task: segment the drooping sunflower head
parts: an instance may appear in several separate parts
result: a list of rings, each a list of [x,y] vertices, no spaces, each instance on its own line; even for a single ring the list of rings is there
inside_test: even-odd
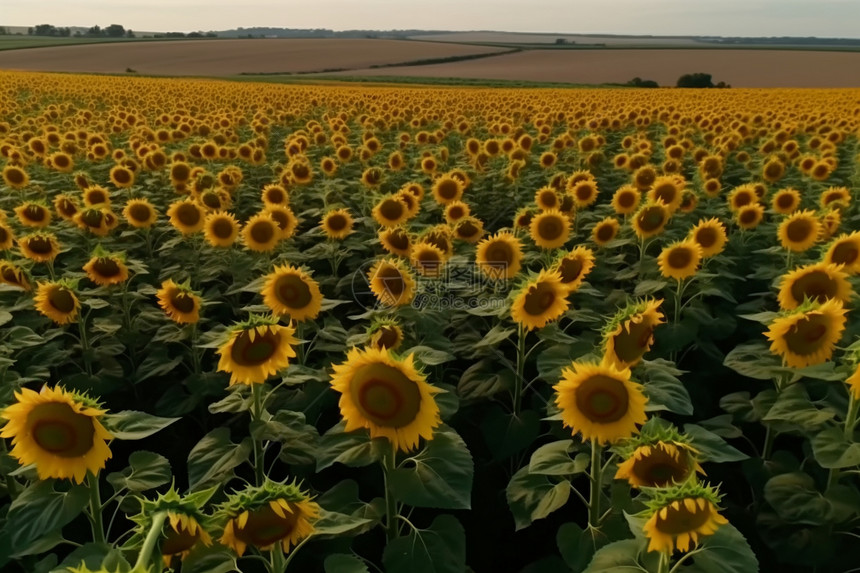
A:
[[[61,194],[54,197],[53,204],[55,211],[60,218],[67,221],[73,221],[74,216],[79,210],[79,206],[77,200],[72,196],[68,194]]]
[[[661,274],[667,278],[673,278],[680,281],[693,276],[697,271],[702,258],[702,249],[697,242],[687,239],[682,241],[678,241],[669,245],[662,250],[658,258],[658,264]]]
[[[276,221],[267,212],[261,212],[252,216],[246,223],[241,232],[245,246],[250,250],[258,252],[269,252],[275,249],[282,237],[282,232]]]
[[[515,215],[513,223],[514,228],[519,229],[529,229],[533,218],[535,214],[532,208],[526,207],[521,207]]]
[[[559,248],[565,244],[569,238],[571,222],[570,218],[566,215],[557,210],[547,210],[533,216],[529,225],[531,239],[540,247],[547,249]]]
[[[100,286],[108,286],[124,283],[129,277],[129,270],[125,263],[125,258],[124,253],[109,253],[98,246],[93,255],[83,268],[90,280]]]
[[[826,249],[823,259],[824,263],[836,265],[844,272],[853,275],[860,272],[860,231],[856,231],[849,234],[843,234],[829,244]]]
[[[556,320],[568,309],[569,305],[567,298],[569,291],[568,287],[563,283],[559,272],[554,270],[542,270],[537,277],[526,280],[521,288],[514,292],[511,307],[511,316],[514,321],[529,331],[545,327],[548,323]]]
[[[182,496],[172,487],[154,500],[141,499],[141,512],[130,518],[137,524],[134,536],[130,542],[142,541],[153,526],[153,517],[159,513],[166,513],[166,520],[162,529],[161,552],[165,568],[169,567],[175,557],[184,560],[193,549],[199,545],[208,546],[212,545],[212,539],[208,529],[213,527],[212,518],[206,514],[201,509],[215,491],[215,488]]]
[[[723,251],[727,242],[727,234],[725,226],[716,218],[712,218],[707,220],[701,219],[696,226],[691,229],[686,238],[698,244],[702,252],[702,258],[707,258],[715,256]]]
[[[13,232],[11,228],[7,225],[5,221],[0,220],[0,251],[7,250],[11,249],[15,242],[15,237]]]
[[[476,243],[482,238],[484,231],[483,221],[471,215],[460,219],[454,226],[454,234],[457,238],[469,243]]]
[[[851,202],[851,191],[846,187],[830,187],[821,193],[820,202],[822,209],[836,208],[841,209],[847,208]]]
[[[395,351],[400,347],[404,339],[404,334],[402,328],[395,319],[375,319],[367,331],[370,346],[382,350],[388,350]]]
[[[415,293],[415,281],[410,272],[402,262],[394,257],[377,261],[368,272],[368,278],[370,289],[381,304],[387,306],[401,306],[411,303]]]
[[[647,400],[640,385],[630,380],[630,369],[618,369],[606,363],[600,364],[581,362],[575,362],[563,371],[561,380],[554,387],[557,393],[555,402],[561,411],[563,424],[572,429],[573,434],[581,434],[583,440],[594,440],[602,444],[616,442],[638,433],[638,425],[644,424],[647,418],[645,411]]]
[[[551,268],[555,270],[559,273],[562,284],[567,288],[569,292],[573,292],[578,289],[595,265],[595,256],[592,250],[583,246],[577,246],[569,252],[559,256]]]
[[[212,247],[229,247],[233,245],[240,233],[241,227],[239,223],[231,213],[224,211],[215,211],[207,214],[204,221],[204,238]]]
[[[778,237],[783,248],[787,249],[794,252],[804,252],[813,246],[817,241],[821,232],[821,224],[815,212],[808,210],[796,212],[785,218],[780,224],[778,228]]]
[[[321,222],[322,229],[329,239],[340,240],[346,238],[353,230],[354,220],[348,209],[341,208],[328,211],[324,216]]]
[[[475,258],[476,264],[481,273],[492,279],[509,279],[517,275],[521,269],[522,253],[522,246],[518,238],[509,232],[501,232],[485,239],[477,245]]]
[[[844,306],[854,294],[847,274],[835,265],[822,262],[813,264],[799,267],[783,275],[780,280],[778,299],[781,308],[785,310],[795,309],[807,299],[819,302],[823,302],[829,299],[839,300]]]
[[[641,201],[641,192],[634,185],[626,185],[617,189],[613,196],[611,204],[616,213],[620,215],[627,215],[636,211]]]
[[[410,451],[416,448],[421,437],[428,441],[433,438],[434,429],[441,423],[440,412],[434,396],[439,390],[427,382],[425,376],[415,368],[413,353],[400,360],[388,350],[373,348],[360,349],[354,348],[349,351],[345,362],[335,365],[331,383],[334,390],[341,393],[339,404],[342,417],[346,423],[345,431],[349,432],[362,428],[368,429],[372,438],[385,437],[399,451]]]
[[[106,207],[89,207],[78,211],[74,216],[73,220],[78,227],[99,236],[106,236],[112,228],[111,220],[114,216],[111,210]]]
[[[275,315],[289,316],[290,320],[301,322],[314,319],[319,314],[323,298],[318,283],[305,272],[298,268],[289,265],[275,267],[272,273],[267,275],[262,291],[264,304],[270,308]]]
[[[821,231],[819,236],[819,240],[825,241],[830,239],[840,228],[842,221],[842,215],[840,209],[830,208],[832,209],[822,211],[819,216],[821,223]]]
[[[170,223],[184,235],[189,235],[202,230],[205,224],[205,213],[203,209],[197,202],[189,198],[172,203],[168,209],[167,213]]]
[[[378,233],[378,239],[383,248],[388,252],[392,254],[407,257],[410,255],[412,244],[412,237],[405,227],[401,226],[395,227],[388,227],[380,229]]]
[[[647,203],[638,209],[632,218],[631,224],[637,236],[641,239],[646,239],[661,234],[664,230],[668,222],[671,215],[668,208],[661,202],[656,203]]]
[[[320,506],[294,482],[289,484],[274,482],[267,479],[261,486],[249,486],[242,490],[229,495],[227,500],[219,506],[215,518],[227,521],[219,543],[232,549],[241,557],[249,545],[263,551],[271,550],[278,543],[286,554],[314,532],[314,524],[320,516]]]
[[[653,498],[647,502],[646,514],[648,518],[643,528],[646,536],[649,540],[648,551],[658,551],[670,554],[676,549],[681,552],[686,552],[695,547],[700,538],[713,534],[720,526],[729,523],[719,512],[718,506],[720,497],[715,488],[705,485],[691,482],[686,483],[655,491]]]
[[[618,312],[607,324],[603,330],[602,344],[604,355],[603,360],[618,369],[628,368],[637,365],[644,355],[649,351],[654,339],[653,334],[656,327],[665,322],[663,313],[659,310],[663,300],[641,300],[632,302]]]
[[[301,342],[294,337],[295,329],[291,326],[280,325],[275,318],[256,315],[252,315],[247,321],[235,325],[228,331],[226,340],[218,349],[219,358],[218,371],[231,373],[230,385],[239,384],[263,384],[269,377],[278,373],[289,365],[289,359],[296,356],[293,346]]]
[[[34,201],[27,201],[14,208],[14,210],[21,224],[27,227],[40,228],[46,227],[50,224],[52,217],[50,209],[45,205],[40,202]]]
[[[123,210],[123,215],[129,224],[136,228],[149,228],[154,224],[157,219],[158,214],[156,208],[145,198],[130,199],[126,204]]]
[[[65,279],[57,281],[38,283],[34,301],[36,310],[59,325],[68,324],[76,321],[80,311],[80,303],[75,293],[75,282]]]
[[[668,423],[652,424],[653,419],[643,426],[640,434],[622,442],[612,449],[624,460],[619,465],[614,479],[626,479],[632,488],[663,488],[682,483],[695,478],[697,473],[704,473],[697,459],[699,452],[691,443],[690,438]]]
[[[845,327],[847,309],[843,308],[842,302],[836,299],[829,299],[822,303],[814,302],[808,300],[796,308],[782,313],[771,322],[765,335],[771,342],[770,349],[773,354],[781,357],[788,366],[798,368],[819,364],[828,360],[832,357],[835,346],[841,337]]]
[[[798,190],[791,188],[785,188],[777,191],[773,196],[771,205],[775,212],[781,214],[791,214],[800,206],[801,200],[801,196]]]
[[[27,291],[31,291],[31,286],[25,270],[19,266],[13,263],[4,260],[0,260],[0,284],[4,284],[18,288]]]
[[[60,246],[56,236],[52,233],[43,231],[37,232],[21,237],[17,240],[19,248],[25,257],[36,262],[49,262],[54,260],[60,253]]]
[[[199,314],[202,302],[201,297],[191,289],[189,283],[177,284],[171,279],[167,279],[162,284],[156,295],[160,306],[171,320],[180,324],[193,324],[199,322]]]
[[[12,438],[13,447],[10,453],[22,465],[35,464],[40,479],[70,479],[81,484],[89,471],[96,475],[104,466],[111,453],[107,443],[112,437],[99,420],[104,412],[97,403],[83,395],[69,392],[58,386],[50,389],[46,384],[38,393],[27,388],[15,393],[16,402],[4,410],[0,416],[7,421],[0,434],[1,438]]]
[[[620,223],[615,217],[607,217],[595,224],[592,230],[592,240],[599,246],[605,246],[611,242],[617,235],[620,229]]]
[[[760,224],[763,219],[765,211],[764,206],[758,203],[741,206],[735,213],[735,219],[737,224],[741,229],[748,230],[754,229]]]

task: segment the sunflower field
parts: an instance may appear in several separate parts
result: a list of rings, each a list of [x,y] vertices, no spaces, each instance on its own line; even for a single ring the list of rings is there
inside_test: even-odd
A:
[[[843,572],[860,570],[860,434],[860,321],[851,314],[859,269],[860,105],[856,90],[517,89],[287,85],[0,72],[0,571],[29,573],[278,573],[647,572],[658,573]]]

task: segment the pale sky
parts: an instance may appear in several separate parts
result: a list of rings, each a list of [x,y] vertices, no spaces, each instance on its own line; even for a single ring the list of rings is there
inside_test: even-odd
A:
[[[60,26],[83,26],[119,24],[139,31],[204,31],[259,26],[293,28],[366,29],[407,29],[482,30],[561,33],[598,33],[648,35],[779,36],[860,37],[860,0],[246,0],[4,0],[0,0],[0,26],[29,26],[44,23]]]

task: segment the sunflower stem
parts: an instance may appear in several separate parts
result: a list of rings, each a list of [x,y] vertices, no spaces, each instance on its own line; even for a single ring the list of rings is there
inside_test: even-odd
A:
[[[522,398],[526,353],[525,345],[527,334],[522,324],[518,325],[518,337],[516,371],[516,375],[514,383],[513,406],[513,412],[515,417],[519,416]]]
[[[389,542],[397,538],[398,534],[397,522],[398,514],[396,507],[396,501],[391,490],[391,479],[390,475],[396,467],[395,459],[396,457],[396,446],[392,441],[391,446],[391,451],[383,457],[383,467],[386,510],[386,528],[387,538]]]
[[[78,323],[82,353],[86,372],[91,378],[93,374],[92,369],[89,343],[86,331],[86,320],[88,317],[89,311],[81,315],[80,323]]]
[[[264,470],[264,461],[261,441],[252,436],[254,460],[255,483],[258,487],[262,485],[265,477]],[[262,403],[261,399],[262,389],[262,384],[252,384],[253,408],[251,414],[252,427],[249,432],[253,434],[253,426],[255,421],[261,420],[262,416]]]
[[[146,573],[150,570],[149,566],[152,561],[152,553],[158,541],[161,536],[164,523],[167,517],[167,513],[162,511],[155,514],[152,518],[152,524],[148,532],[131,573]]]
[[[588,524],[590,529],[599,529],[601,519],[600,504],[600,499],[602,491],[602,470],[603,466],[601,462],[602,448],[597,442],[596,438],[592,438],[591,441],[590,490],[588,507],[589,511],[588,518]]]
[[[657,573],[669,573],[670,559],[669,554],[664,551],[660,551],[660,559],[658,565]]]
[[[99,480],[95,474],[89,473],[87,478],[88,482],[90,498],[90,511],[92,520],[91,522],[93,537],[93,542],[103,544],[106,542],[104,530],[102,514],[102,507],[99,488]]]
[[[193,323],[191,326],[191,338],[190,342],[192,359],[194,372],[195,375],[199,375],[201,371],[201,361],[197,345],[198,333],[197,323]]]
[[[854,427],[855,427],[858,411],[858,407],[860,407],[860,400],[856,399],[853,392],[849,388],[849,403],[846,415],[843,431],[843,436],[848,443],[853,443]],[[828,489],[832,486],[838,483],[840,472],[839,468],[832,468],[829,470],[828,483]]]
[[[766,426],[766,431],[762,453],[762,458],[765,462],[769,460],[771,456],[774,443],[775,439],[775,432],[773,432],[771,427],[768,423]]]
[[[280,543],[276,543],[270,552],[271,563],[270,564],[270,573],[284,573],[286,566],[282,545]]]
[[[296,324],[295,335],[299,342],[296,350],[299,364],[303,366],[305,365],[306,355],[304,343],[303,334],[304,329],[303,322],[299,322]]]
[[[298,552],[301,547],[308,541],[313,538],[313,534],[306,537],[295,546],[289,554],[284,563],[283,566],[282,572],[287,570],[292,560]]]

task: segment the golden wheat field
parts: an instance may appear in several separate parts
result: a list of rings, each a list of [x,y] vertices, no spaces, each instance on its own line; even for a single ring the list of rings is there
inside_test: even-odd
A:
[[[860,103],[855,89],[751,90],[519,89],[284,85],[3,71],[0,82],[0,570],[18,573],[369,573],[560,572],[739,573],[856,571],[860,486],[860,323],[853,314],[860,271],[858,212]]]

